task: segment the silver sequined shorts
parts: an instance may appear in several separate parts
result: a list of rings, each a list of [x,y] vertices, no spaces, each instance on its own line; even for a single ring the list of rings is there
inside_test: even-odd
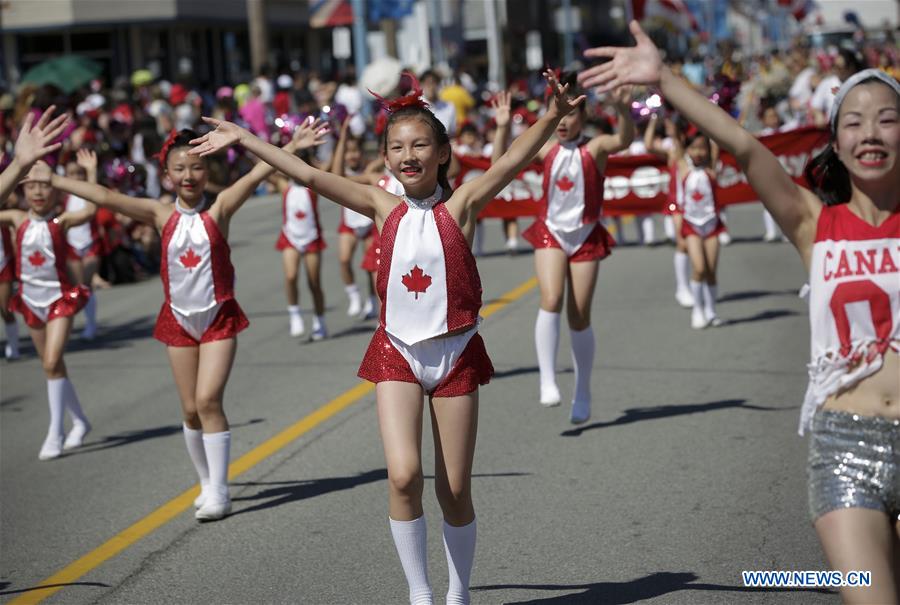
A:
[[[900,420],[896,420],[821,409],[815,414],[809,444],[808,471],[808,488],[810,515],[813,521],[832,510],[855,507],[867,508],[885,512],[893,522],[900,519]]]

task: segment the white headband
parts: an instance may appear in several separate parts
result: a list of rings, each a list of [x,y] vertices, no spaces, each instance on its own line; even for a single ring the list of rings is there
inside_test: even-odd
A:
[[[859,84],[870,81],[878,81],[887,85],[900,97],[900,84],[897,80],[879,69],[869,68],[856,73],[843,82],[835,96],[831,110],[830,121],[831,130],[835,133],[839,110],[841,105],[849,91]]]

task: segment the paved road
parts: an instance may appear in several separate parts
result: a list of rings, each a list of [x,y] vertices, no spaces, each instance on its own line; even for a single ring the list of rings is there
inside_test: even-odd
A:
[[[753,238],[762,231],[758,206],[729,211],[736,243],[722,251],[719,312],[728,325],[700,332],[689,329],[689,313],[673,303],[670,248],[621,247],[602,267],[594,311],[598,350],[593,378],[594,414],[589,424],[573,430],[566,406],[545,410],[537,404],[537,375],[532,333],[538,293],[532,288],[488,318],[481,329],[497,370],[495,380],[483,390],[474,483],[480,537],[472,580],[474,603],[837,603],[829,591],[763,590],[742,587],[740,571],[826,568],[805,511],[805,442],[795,432],[805,381],[808,336],[804,303],[795,296],[804,276],[799,259],[788,244],[765,244]],[[221,522],[199,526],[186,510],[103,562],[87,561],[82,575],[45,600],[49,603],[402,603],[406,585],[388,531],[385,469],[371,392],[244,471],[233,483],[234,515]],[[0,365],[0,601],[42,595],[33,588],[189,489],[195,480],[181,437],[179,406],[162,346],[150,336],[163,293],[157,280],[100,292],[101,339],[92,344],[72,340],[66,362],[95,429],[83,450],[48,463],[36,460],[48,419],[40,365],[29,348],[21,362]],[[233,227],[232,244],[238,279],[237,294],[253,325],[243,335],[226,397],[235,460],[360,383],[354,374],[374,325],[347,319],[335,254],[336,239],[329,227],[324,276],[332,338],[315,344],[288,338],[278,254],[272,248],[281,218],[277,199],[261,198],[248,203]],[[499,253],[478,260],[488,302],[526,282],[533,273],[530,253],[511,258]],[[426,489],[431,575],[437,595],[446,589],[447,572],[440,537],[440,514],[428,479]],[[567,332],[563,333],[560,361],[563,397],[573,389]],[[501,249],[499,225],[489,222],[487,251]],[[425,432],[425,469],[432,469],[430,430]],[[323,210],[323,222],[336,226],[336,209]]]

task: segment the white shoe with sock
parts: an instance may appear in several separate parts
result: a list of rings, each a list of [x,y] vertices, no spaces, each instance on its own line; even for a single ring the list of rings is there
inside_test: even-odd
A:
[[[360,314],[362,307],[362,302],[358,287],[355,283],[349,285],[345,285],[345,291],[349,300],[349,305],[347,311],[347,315],[354,318]]]
[[[230,431],[215,433],[206,433],[202,435],[203,446],[209,470],[209,485],[204,495],[202,504],[195,514],[195,519],[202,521],[220,520],[231,512],[231,502],[228,490],[227,479],[228,467],[230,456]]]
[[[205,499],[209,483],[209,470],[204,447],[201,429],[192,429],[183,423],[183,433],[187,449],[191,460],[197,473],[201,488],[201,492],[195,500],[194,503],[195,508],[201,508]]]
[[[595,351],[595,340],[592,327],[588,326],[585,330],[578,331],[570,330],[570,335],[576,386],[570,416],[570,422],[577,425],[585,422],[591,417],[591,400],[590,383]]]
[[[47,460],[59,457],[62,453],[64,438],[64,423],[65,404],[66,378],[47,379],[48,400],[50,416],[50,421],[47,434],[38,456],[39,460]]]
[[[697,281],[691,280],[690,285],[691,290],[694,301],[691,318],[691,327],[694,329],[702,329],[707,327],[708,323],[704,311],[703,283]]]
[[[675,297],[679,305],[686,308],[691,308],[694,303],[689,285],[691,272],[690,261],[688,254],[676,250],[673,261],[676,283],[676,292]]]
[[[14,318],[13,321],[5,324],[6,343],[5,352],[5,358],[9,360],[18,359],[20,355],[19,348],[19,337],[18,324]]]
[[[717,327],[723,325],[722,321],[717,315],[715,309],[715,305],[717,293],[717,286],[704,282],[702,286],[703,287],[704,301],[704,316],[708,326]]]
[[[470,601],[469,586],[471,572],[474,560],[477,531],[477,520],[473,519],[469,524],[462,526],[451,526],[444,520],[443,527],[443,535],[445,551],[448,565],[449,584],[446,599],[446,605],[469,605]]]
[[[313,330],[311,334],[312,341],[320,341],[326,339],[328,336],[327,328],[325,322],[324,316],[316,315],[313,319]]]
[[[390,518],[390,526],[393,539],[409,588],[409,601],[411,605],[433,605],[433,592],[428,578],[427,559],[427,525],[424,516],[410,521],[396,521]]]
[[[540,383],[540,404],[547,407],[559,405],[561,398],[556,380],[555,365],[559,342],[560,324],[560,314],[540,309],[535,324],[535,343],[539,369]]]
[[[64,406],[72,417],[73,423],[73,427],[66,436],[63,447],[67,450],[79,447],[83,444],[84,437],[89,433],[92,427],[83,411],[73,384],[68,378],[64,378],[63,389]]]
[[[297,305],[289,305],[288,310],[290,322],[290,335],[293,337],[298,337],[303,335],[305,331],[304,321],[299,306]]]
[[[361,317],[366,320],[372,319],[376,317],[376,310],[375,297],[370,295],[365,302],[361,313]]]

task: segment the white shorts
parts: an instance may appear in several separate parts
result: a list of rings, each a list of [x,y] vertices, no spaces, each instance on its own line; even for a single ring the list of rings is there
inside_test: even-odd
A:
[[[426,392],[432,392],[450,373],[457,361],[464,351],[470,340],[478,332],[478,323],[467,331],[453,336],[428,339],[409,346],[388,333],[388,337],[395,348],[407,362],[410,369]]]
[[[186,315],[171,307],[172,314],[177,322],[188,334],[199,342],[206,331],[215,319],[223,303],[218,303],[207,310]]]

